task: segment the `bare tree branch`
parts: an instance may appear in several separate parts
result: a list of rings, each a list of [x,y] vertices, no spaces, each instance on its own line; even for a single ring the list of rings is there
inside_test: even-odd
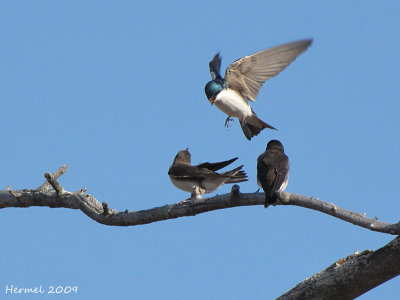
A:
[[[127,211],[122,212],[109,208],[106,202],[101,203],[83,189],[77,192],[69,192],[63,189],[56,179],[66,171],[66,164],[52,175],[48,173],[44,174],[48,183],[56,191],[50,190],[45,183],[37,189],[12,190],[8,189],[0,191],[0,208],[15,207],[45,206],[53,208],[62,208],[79,209],[89,217],[102,224],[116,226],[131,226],[144,224],[187,216],[192,216],[210,211],[241,206],[264,205],[264,193],[240,193],[239,186],[234,185],[230,193],[199,200],[162,206],[140,211]],[[277,205],[291,205],[300,206],[322,212],[359,226],[375,231],[396,235],[400,234],[400,223],[392,224],[379,221],[376,218],[372,219],[366,218],[364,214],[355,213],[341,208],[331,203],[327,203],[312,197],[308,197],[281,191],[278,195],[279,200]]]
[[[280,300],[303,299],[353,299],[400,274],[400,238],[398,237],[385,246],[375,251],[367,250],[359,254],[353,254],[344,259],[339,260],[324,270],[303,281],[289,291],[278,298]]]
[[[66,172],[66,164],[53,174],[45,173],[46,182],[37,189],[11,190],[10,186],[0,192],[0,208],[15,207],[45,206],[52,208],[62,208],[79,209],[92,219],[102,224],[116,226],[131,226],[144,224],[186,216],[192,216],[214,210],[242,206],[259,205],[264,206],[265,193],[240,193],[239,186],[234,185],[230,193],[209,198],[200,199],[138,211],[129,211],[121,212],[110,208],[106,202],[101,203],[91,195],[87,194],[85,189],[75,192],[68,192],[58,183],[57,178]],[[277,299],[352,299],[360,295],[382,283],[400,274],[400,239],[397,238],[385,246],[375,252],[367,250],[359,254],[354,254],[338,261],[326,269],[305,280]],[[295,205],[319,211],[370,230],[396,235],[400,235],[400,223],[394,224],[385,223],[374,219],[365,218],[365,214],[355,213],[336,206],[332,203],[327,203],[313,197],[308,197],[285,192],[278,192],[278,205]]]
[[[67,168],[67,164],[65,164],[59,168],[52,176],[53,176],[54,180],[56,180],[62,175],[66,172]],[[39,190],[49,190],[51,185],[49,181],[45,181],[38,189]]]
[[[66,193],[66,192],[58,182],[55,177],[51,174],[46,172],[44,175],[44,176],[47,180],[47,181],[53,188],[56,192],[57,196],[60,196]]]
[[[366,228],[371,230],[394,235],[400,235],[400,223],[392,224],[379,221],[376,217],[372,219],[365,217],[366,213],[357,213],[346,210],[342,208],[331,203],[325,202],[313,197],[309,197],[285,192],[279,192],[278,195],[281,202],[278,204],[288,205],[292,205],[299,206],[315,210],[324,213],[351,223],[358,226]]]

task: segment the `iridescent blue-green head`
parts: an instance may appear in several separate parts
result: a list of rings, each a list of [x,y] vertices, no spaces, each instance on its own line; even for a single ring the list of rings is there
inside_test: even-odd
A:
[[[215,80],[208,82],[205,87],[205,91],[207,98],[210,102],[212,104],[214,103],[215,99],[220,92],[224,89],[223,83],[222,83],[218,80]]]

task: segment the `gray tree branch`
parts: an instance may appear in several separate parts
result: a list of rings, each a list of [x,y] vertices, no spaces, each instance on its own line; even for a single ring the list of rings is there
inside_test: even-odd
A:
[[[106,202],[101,203],[83,189],[76,192],[67,192],[57,181],[58,177],[66,172],[66,164],[53,174],[45,173],[46,182],[36,189],[13,190],[9,187],[5,190],[0,191],[0,208],[15,207],[45,206],[52,208],[62,208],[78,209],[97,222],[107,225],[118,226],[131,226],[144,224],[186,216],[192,216],[214,210],[241,206],[264,205],[264,193],[240,193],[239,186],[234,185],[230,193],[183,203],[179,203],[138,211],[127,211],[121,212],[110,208]],[[326,269],[305,280],[277,299],[352,299],[360,295],[382,283],[400,274],[400,239],[397,238],[385,246],[375,252],[368,250],[358,254],[354,254],[338,261]],[[365,214],[355,213],[336,206],[332,203],[327,203],[315,198],[284,192],[278,192],[278,205],[294,205],[316,210],[351,223],[371,230],[394,235],[400,235],[400,223],[392,224],[379,221],[375,218],[371,219],[365,217]]]
[[[353,254],[344,259],[339,260],[324,270],[306,279],[284,294],[277,299],[281,300],[304,299],[353,299],[400,274],[400,238],[397,237],[385,246],[375,251],[367,250],[359,254]]]
[[[53,174],[45,173],[46,182],[36,189],[11,190],[10,186],[5,190],[0,191],[0,208],[15,207],[45,206],[53,208],[61,208],[79,209],[89,217],[102,224],[116,226],[132,226],[144,224],[187,216],[192,216],[210,211],[241,206],[264,205],[264,193],[240,193],[238,185],[233,185],[231,193],[181,203],[172,204],[139,211],[127,211],[121,212],[110,208],[106,202],[101,203],[94,197],[86,193],[86,188],[76,192],[68,192],[58,183],[57,178],[66,172],[67,165],[64,165]],[[379,221],[375,218],[371,219],[365,217],[365,214],[355,213],[336,206],[332,203],[327,203],[313,197],[309,197],[286,192],[279,192],[277,205],[295,205],[319,211],[351,223],[371,230],[394,235],[400,235],[400,223],[392,224]]]

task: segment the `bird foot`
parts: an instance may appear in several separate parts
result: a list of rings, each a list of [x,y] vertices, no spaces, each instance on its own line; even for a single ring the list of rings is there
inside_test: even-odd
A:
[[[229,131],[230,126],[230,122],[235,120],[229,116],[228,117],[225,122],[225,128],[226,126]]]
[[[192,199],[190,198],[186,199],[182,201],[176,203],[178,204],[183,204],[187,203]]]

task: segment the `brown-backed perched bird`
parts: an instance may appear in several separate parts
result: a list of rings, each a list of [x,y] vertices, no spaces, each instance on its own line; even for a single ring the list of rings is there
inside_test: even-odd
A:
[[[225,124],[228,128],[232,117],[238,118],[244,134],[248,140],[257,135],[265,128],[275,129],[275,128],[261,120],[254,112],[247,101],[256,101],[257,96],[264,82],[276,76],[288,66],[293,60],[310,46],[312,39],[293,42],[281,45],[254,53],[237,60],[227,67],[225,74],[225,79],[220,76],[221,59],[218,52],[209,64],[212,81],[208,82],[205,87],[205,92],[208,99],[211,104],[215,104],[221,111],[228,115]]]
[[[262,187],[265,193],[265,207],[276,202],[276,198],[275,191],[284,191],[288,183],[289,169],[289,158],[285,155],[283,146],[280,141],[276,140],[270,140],[267,145],[266,151],[259,156],[257,162],[257,182],[260,187]]]
[[[226,183],[237,183],[247,181],[247,175],[242,169],[243,165],[236,168],[230,171],[219,173],[214,172],[221,169],[235,161],[237,157],[229,160],[215,163],[211,163],[207,162],[194,166],[191,165],[191,155],[188,149],[178,152],[168,172],[171,181],[177,188],[191,193],[191,198],[201,198],[202,194],[213,192]]]

